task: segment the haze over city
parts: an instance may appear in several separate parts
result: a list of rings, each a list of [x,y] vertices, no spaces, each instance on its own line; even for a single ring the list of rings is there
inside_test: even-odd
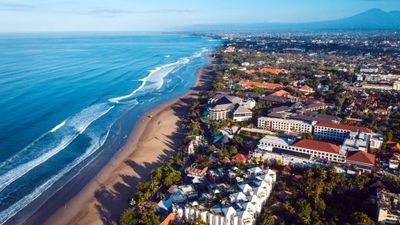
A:
[[[227,0],[214,1],[212,0],[196,1],[174,0],[170,1],[156,0],[143,1],[125,0],[108,1],[104,0],[89,0],[85,1],[73,0],[54,1],[50,0],[30,0],[26,1],[18,0],[1,0],[0,5],[0,32],[41,32],[64,31],[169,31],[178,29],[184,26],[200,24],[216,24],[280,22],[305,22],[331,20],[348,17],[362,12],[372,8],[377,8],[387,11],[400,10],[400,1],[396,0],[272,0],[235,1]]]

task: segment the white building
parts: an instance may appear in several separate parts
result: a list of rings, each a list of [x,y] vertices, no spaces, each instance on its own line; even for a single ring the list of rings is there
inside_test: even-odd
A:
[[[369,140],[372,136],[372,132],[369,128],[363,127],[354,126],[337,124],[324,122],[320,122],[315,125],[313,134],[315,139],[328,140],[337,141],[341,142],[348,138],[351,132],[355,132],[359,133],[364,136],[365,134],[365,138]]]
[[[272,191],[273,186],[276,181],[276,173],[271,170],[262,170],[257,167],[254,173],[250,171],[251,176],[256,180],[255,187],[245,183],[238,186],[240,191],[229,195],[230,203],[223,205],[216,205],[210,208],[199,205],[194,202],[182,207],[174,208],[178,219],[184,219],[186,220],[199,218],[211,225],[255,225],[256,219],[260,213],[263,205],[265,204]]]
[[[281,131],[287,133],[312,133],[312,129],[313,127],[311,123],[306,122],[298,120],[286,119],[275,118],[269,117],[261,117],[259,118],[258,119],[258,128],[273,131]]]
[[[252,111],[247,108],[243,107],[244,106],[239,106],[233,113],[233,120],[239,122],[248,121],[252,119],[253,115]]]
[[[299,153],[308,155],[315,159],[321,159],[333,162],[342,163],[346,162],[346,152],[341,151],[340,147],[336,145],[331,143],[314,140],[307,140],[305,139],[295,142],[289,139],[272,136],[266,136],[260,140],[258,147],[261,150],[272,152],[274,148],[286,150]]]
[[[377,192],[377,203],[378,219],[378,223],[381,224],[400,224],[400,196],[399,194],[391,193],[386,190],[382,189]]]

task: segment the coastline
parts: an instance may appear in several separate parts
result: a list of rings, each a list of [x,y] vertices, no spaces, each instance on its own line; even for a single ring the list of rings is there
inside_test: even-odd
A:
[[[130,195],[134,192],[134,188],[137,183],[148,178],[152,169],[156,168],[162,164],[169,156],[173,155],[174,150],[182,145],[183,130],[180,119],[187,111],[188,106],[204,91],[209,89],[212,81],[208,75],[212,61],[211,57],[208,57],[208,64],[199,69],[196,73],[196,81],[194,86],[184,94],[161,104],[145,113],[136,124],[125,144],[100,171],[96,176],[92,179],[74,196],[68,200],[64,207],[59,208],[54,211],[56,213],[42,213],[38,216],[34,214],[34,221],[51,225],[78,224],[117,224],[120,214],[128,205]],[[46,207],[50,208],[52,204],[47,204],[40,208],[40,211],[46,212]],[[34,224],[29,218],[24,224]]]

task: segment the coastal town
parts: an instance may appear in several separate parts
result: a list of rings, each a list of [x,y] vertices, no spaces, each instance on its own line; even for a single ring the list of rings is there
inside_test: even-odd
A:
[[[399,178],[400,148],[400,61],[400,43],[397,34],[352,33],[314,34],[282,34],[236,35],[218,35],[225,43],[212,56],[212,88],[193,103],[183,120],[186,129],[184,144],[166,164],[153,171],[149,181],[138,184],[130,202],[131,206],[121,216],[121,224],[207,224],[211,225],[296,224],[400,224],[400,183]]]

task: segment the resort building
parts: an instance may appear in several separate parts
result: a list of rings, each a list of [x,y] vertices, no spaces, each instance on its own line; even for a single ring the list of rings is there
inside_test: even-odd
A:
[[[284,90],[279,90],[267,96],[261,97],[259,101],[266,104],[288,104],[293,103],[297,101],[297,98],[293,96],[288,92]]]
[[[233,121],[241,122],[246,121],[248,121],[252,119],[253,115],[252,111],[245,107],[241,106],[239,106],[233,113]]]
[[[225,120],[229,118],[233,118],[233,120],[238,122],[251,120],[253,114],[250,109],[254,108],[256,104],[255,100],[250,98],[246,99],[245,100],[239,97],[230,95],[216,95],[215,97],[210,99],[208,102],[211,106],[208,110],[208,116],[211,121],[216,121]]]
[[[286,119],[275,118],[269,117],[259,117],[257,125],[259,129],[263,129],[271,131],[281,131],[287,133],[312,133],[312,124],[310,123],[298,120]]]
[[[283,88],[282,87],[282,85],[276,83],[260,82],[253,81],[247,80],[241,80],[238,84],[244,88],[250,90],[254,89],[255,88],[261,88],[269,90],[274,90]]]
[[[271,152],[275,149],[280,149],[298,153],[305,155],[307,159],[320,159],[332,162],[340,163],[344,163],[346,159],[346,152],[341,151],[341,148],[337,145],[331,143],[314,140],[308,140],[304,139],[296,142],[290,139],[267,135],[259,141],[258,150],[266,151],[265,153]]]
[[[188,201],[184,204],[180,203],[176,203],[171,206],[172,210],[176,215],[176,220],[187,220],[199,218],[211,225],[255,225],[256,220],[266,202],[271,194],[274,185],[276,181],[276,173],[271,170],[263,170],[258,167],[253,167],[242,173],[235,175],[236,178],[240,178],[241,181],[230,184],[212,184],[208,186],[208,192],[204,193],[199,193],[198,197]],[[215,204],[210,207],[208,203],[212,203],[215,195],[228,195],[227,202]],[[234,171],[225,171],[229,174]]]
[[[372,136],[372,132],[369,128],[363,127],[354,126],[337,124],[324,122],[320,122],[314,126],[314,136],[316,139],[327,140],[336,141],[341,142],[348,138],[351,132],[356,132],[365,137],[366,141],[368,141]]]
[[[379,224],[400,224],[400,194],[398,194],[392,193],[384,189],[381,189],[377,191],[377,214],[378,214],[377,218]]]

